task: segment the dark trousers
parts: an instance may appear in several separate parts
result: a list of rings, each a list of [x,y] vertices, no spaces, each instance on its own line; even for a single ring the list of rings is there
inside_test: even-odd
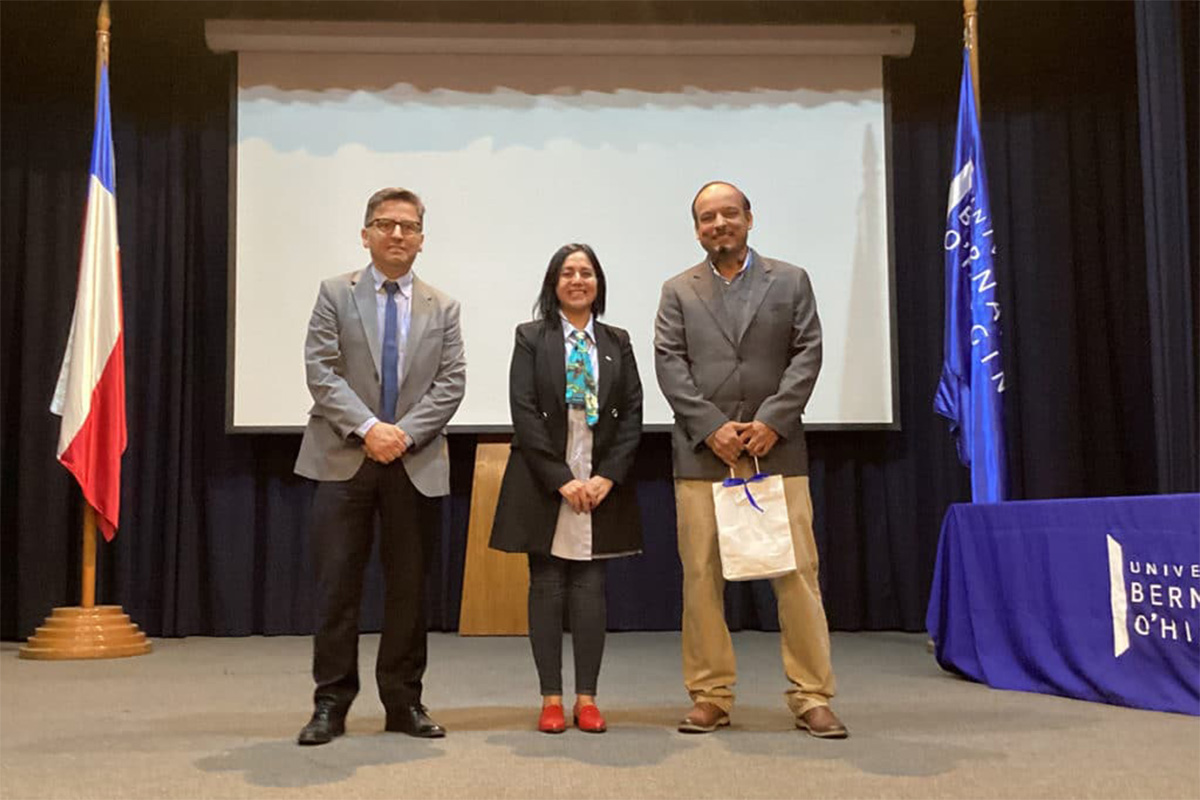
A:
[[[569,617],[574,655],[576,694],[595,695],[606,633],[605,563],[601,561],[570,561],[551,556],[529,554],[530,584],[528,599],[530,639],[542,696],[562,694],[562,646],[564,606]]]
[[[358,670],[358,625],[365,568],[370,557],[377,513],[380,521],[380,551],[385,583],[384,619],[375,672],[381,702],[389,710],[420,702],[427,653],[424,600],[424,580],[428,556],[440,524],[440,499],[424,497],[412,484],[400,460],[385,465],[366,459],[358,472],[349,481],[321,481],[314,496],[311,547],[316,584],[317,631],[314,640],[313,674],[316,685],[314,700],[331,699],[341,711],[347,710],[360,689]]]

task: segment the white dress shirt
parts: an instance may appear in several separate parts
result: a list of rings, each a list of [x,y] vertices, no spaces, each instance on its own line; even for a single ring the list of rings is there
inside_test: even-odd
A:
[[[588,343],[588,351],[597,397],[599,396],[599,382],[598,355],[593,325],[594,317],[590,315],[588,321],[583,330]],[[560,317],[562,325],[564,340],[565,364],[569,365],[571,353],[575,347],[570,337],[577,330],[571,322],[560,312]]]

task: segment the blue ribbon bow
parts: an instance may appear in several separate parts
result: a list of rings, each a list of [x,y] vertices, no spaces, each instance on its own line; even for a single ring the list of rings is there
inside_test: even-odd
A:
[[[765,513],[764,509],[757,504],[749,488],[749,484],[758,482],[768,477],[767,473],[759,472],[749,478],[744,479],[742,478],[730,477],[723,480],[722,485],[729,488],[740,486],[742,487],[752,507],[761,513]]]

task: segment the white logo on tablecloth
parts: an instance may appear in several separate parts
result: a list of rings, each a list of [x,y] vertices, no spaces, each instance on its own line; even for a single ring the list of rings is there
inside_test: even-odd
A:
[[[1106,536],[1107,543],[1113,635],[1114,657],[1119,657],[1129,649],[1131,632],[1135,636],[1185,644],[1200,644],[1200,631],[1194,626],[1192,618],[1200,607],[1200,563],[1178,563],[1165,561],[1126,560],[1122,544],[1110,534]]]

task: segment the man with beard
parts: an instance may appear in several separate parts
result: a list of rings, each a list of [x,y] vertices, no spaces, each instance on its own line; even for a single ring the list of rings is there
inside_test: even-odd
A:
[[[655,325],[656,378],[676,417],[672,437],[679,552],[683,568],[683,668],[685,685],[695,705],[678,726],[682,732],[705,733],[729,724],[736,679],[736,660],[724,614],[724,589],[711,484],[734,472],[740,477],[752,476],[756,457],[762,471],[783,476],[797,570],[772,580],[777,602],[785,673],[791,685],[785,695],[797,727],[819,738],[846,738],[848,731],[828,705],[835,691],[827,624],[820,594],[802,413],[814,387],[822,359],[821,330],[810,279],[804,269],[758,254],[746,244],[753,225],[750,201],[734,184],[714,181],[700,188],[691,206],[695,233],[708,258],[664,283]]]

